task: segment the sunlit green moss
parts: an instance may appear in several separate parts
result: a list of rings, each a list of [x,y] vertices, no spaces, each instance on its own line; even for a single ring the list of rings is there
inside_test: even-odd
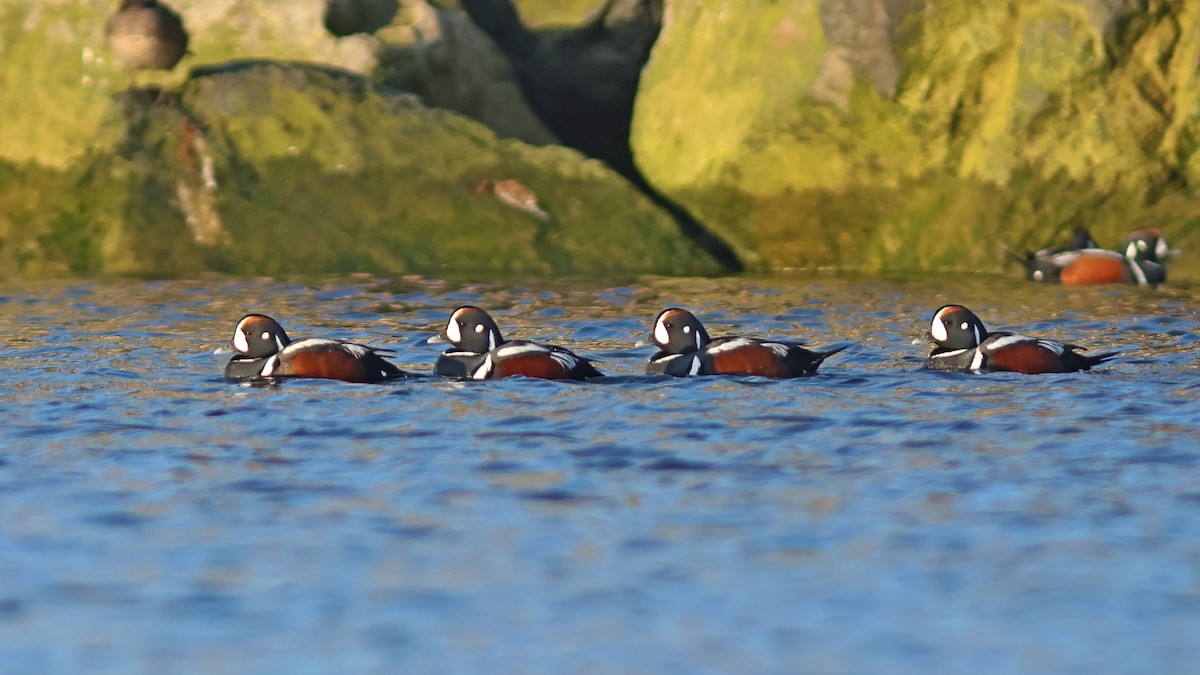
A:
[[[0,4],[0,106],[4,112],[2,157],[19,162],[31,161],[61,167],[84,151],[78,140],[90,136],[98,125],[109,90],[127,78],[104,62],[102,17],[98,17],[92,3],[74,3],[8,2]]]
[[[633,143],[639,166],[668,192],[693,185],[718,182],[731,165],[746,169],[757,148],[745,148],[745,138],[786,118],[800,91],[815,75],[825,48],[816,3],[804,1],[775,2],[748,0],[735,8],[723,0],[698,0],[694,2],[668,2],[660,39],[643,74],[634,122]]]
[[[165,101],[138,94],[117,96],[104,125],[107,130],[90,155],[69,176],[71,197],[54,208],[43,254],[73,270],[171,277],[211,269],[243,274],[339,272],[421,273],[430,275],[716,273],[720,266],[681,236],[674,222],[611,170],[562,147],[541,148],[499,138],[470,119],[423,107],[410,97],[379,90],[363,79],[313,67],[254,63],[211,72],[189,82],[178,96]],[[534,190],[548,219],[515,208],[476,188],[482,181],[514,178]]]

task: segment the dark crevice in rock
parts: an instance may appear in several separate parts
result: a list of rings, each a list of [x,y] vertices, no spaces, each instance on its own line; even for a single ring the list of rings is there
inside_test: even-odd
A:
[[[586,25],[578,29],[533,33],[522,25],[510,0],[464,0],[461,4],[472,20],[492,38],[510,61],[526,99],[549,129],[567,145],[606,162],[621,174],[631,176],[634,172],[634,162],[628,139],[635,97],[641,72],[659,31],[661,18],[661,0],[613,0]],[[616,13],[611,9],[619,2],[631,11]]]
[[[634,184],[675,219],[684,234],[693,239],[731,271],[740,271],[744,267],[731,247],[693,218],[684,208],[657,192],[637,169],[630,144],[630,131],[635,100],[642,69],[659,34],[663,12],[663,0],[608,0],[584,26],[571,30],[531,31],[522,22],[511,0],[461,0],[461,5],[473,22],[486,32],[509,60],[525,98],[542,122],[564,144],[603,161]]]
[[[343,37],[359,33],[370,34],[390,24],[399,11],[400,5],[399,0],[328,0],[324,16],[324,26],[334,36]]]

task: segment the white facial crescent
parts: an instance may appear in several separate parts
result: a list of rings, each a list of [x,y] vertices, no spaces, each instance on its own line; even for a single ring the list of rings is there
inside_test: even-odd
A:
[[[452,316],[447,325],[445,332],[448,340],[452,343],[457,343],[461,341],[462,337],[461,331],[454,316]]]
[[[237,351],[245,353],[249,351],[249,346],[244,333],[239,326],[236,330],[232,342],[234,347]]]
[[[665,318],[660,318],[655,327],[654,334],[655,341],[664,345],[670,342],[670,335],[665,323]]]
[[[931,323],[930,334],[936,341],[944,341],[948,340],[948,334],[945,327],[936,315]]]

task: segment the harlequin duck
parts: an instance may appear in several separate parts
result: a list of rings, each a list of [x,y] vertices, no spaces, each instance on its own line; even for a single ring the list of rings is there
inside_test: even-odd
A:
[[[260,314],[250,314],[239,320],[228,346],[217,351],[235,351],[224,372],[226,378],[239,381],[291,377],[300,377],[333,379],[357,383],[374,383],[410,375],[382,358],[378,350],[364,345],[338,340],[311,338],[292,341],[279,323],[270,317]]]
[[[1116,351],[1087,356],[1077,353],[1080,347],[1051,340],[1034,338],[1009,332],[989,333],[980,320],[971,310],[959,305],[946,305],[936,310],[927,336],[937,345],[924,365],[933,370],[968,371],[1005,371],[1029,374],[1074,372],[1088,369],[1115,356]]]
[[[1167,274],[1162,262],[1171,251],[1160,231],[1154,228],[1146,228],[1132,232],[1124,241],[1121,252],[1097,248],[1089,238],[1090,247],[1062,250],[1047,249],[1028,255],[1021,261],[1025,268],[1027,279],[1071,285],[1085,285],[1115,283],[1133,283],[1143,286],[1152,286],[1165,282]]]
[[[430,342],[447,341],[454,346],[440,354],[435,366],[435,374],[461,379],[492,379],[517,375],[545,379],[568,379],[581,380],[602,375],[587,358],[581,357],[562,347],[528,341],[503,339],[497,324],[487,312],[475,306],[463,306],[454,310],[444,330],[437,336],[430,338]]]
[[[647,374],[664,374],[678,376],[727,374],[754,375],[779,378],[795,377],[814,374],[826,358],[844,349],[847,345],[824,351],[811,351],[794,342],[772,341],[743,337],[724,337],[712,339],[698,319],[689,311],[678,308],[667,308],[656,317],[650,339],[661,350],[652,356],[646,368]]]
[[[1087,228],[1080,226],[1074,229],[1066,244],[1060,247],[1050,247],[1042,249],[1031,255],[1041,257],[1045,257],[1065,252],[1078,250],[1100,248]]]
[[[1135,282],[1142,286],[1153,286],[1166,281],[1166,270],[1164,264],[1170,256],[1179,252],[1169,247],[1161,231],[1156,228],[1142,228],[1129,234],[1123,242],[1124,255],[1129,264],[1129,271]]]
[[[1083,227],[1076,227],[1066,245],[1043,248],[1035,252],[1026,250],[1023,257],[1015,254],[1009,254],[1025,268],[1026,279],[1032,281],[1058,282],[1059,278],[1060,267],[1054,261],[1054,256],[1063,253],[1088,249],[1099,248],[1088,230]]]

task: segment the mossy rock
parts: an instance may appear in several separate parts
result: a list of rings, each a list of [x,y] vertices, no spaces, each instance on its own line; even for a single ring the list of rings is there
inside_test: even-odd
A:
[[[104,21],[119,5],[119,0],[98,0],[59,2],[31,2],[24,0],[0,0],[0,109],[5,110],[4,143],[0,145],[0,159],[19,164],[30,162],[63,169],[87,152],[86,140],[91,138],[101,124],[111,96],[129,86],[133,78],[111,60],[105,40]],[[361,38],[339,40],[322,25],[327,0],[167,0],[181,16],[190,36],[189,53],[172,72],[142,72],[135,77],[139,86],[179,86],[192,66],[237,58],[302,59],[365,73],[376,65],[369,42]]]
[[[663,29],[642,77],[631,138],[638,164],[651,183],[692,210],[707,227],[730,242],[746,262],[761,269],[832,266],[868,270],[1000,270],[1007,252],[1057,243],[1077,225],[1089,225],[1101,243],[1116,244],[1128,230],[1147,225],[1163,227],[1172,243],[1200,245],[1196,219],[1200,198],[1194,187],[1200,179],[1200,4],[1183,0],[1098,4],[1081,0],[915,3],[898,0],[815,3],[804,0],[747,0],[737,12],[718,0],[667,0]]]
[[[73,198],[61,200],[44,249],[47,259],[65,261],[71,270],[171,277],[210,269],[240,274],[377,272],[482,277],[500,274],[703,274],[720,272],[719,265],[682,236],[673,220],[605,166],[569,150],[499,139],[484,126],[453,113],[424,107],[415,97],[383,89],[356,75],[308,65],[247,62],[197,72],[177,96],[133,92],[116,98],[93,153],[72,175]],[[513,207],[476,188],[484,181],[515,179],[534,190],[547,217]]]
[[[370,28],[378,28],[379,17],[402,5],[421,14],[437,13],[437,20],[419,21],[420,58],[439,51],[422,66],[443,67],[437,60],[449,49],[458,73],[438,73],[442,79],[423,83],[436,104],[461,111],[494,125],[503,134],[545,143],[553,140],[523,106],[493,47],[479,47],[463,14],[436,10],[423,0],[165,0],[180,15],[190,36],[189,53],[173,72],[142,72],[135,77],[137,85],[178,87],[188,78],[188,70],[235,59],[295,60],[323,64],[366,75],[394,76],[395,64],[380,64],[381,43],[387,53],[388,39],[349,33],[357,28],[335,25],[365,21]],[[30,162],[63,169],[88,151],[85,143],[99,128],[111,96],[129,86],[133,78],[112,61],[104,37],[104,20],[119,6],[119,0],[60,1],[0,0],[0,109],[5,110],[4,143],[0,143],[0,159],[18,165]],[[519,11],[534,26],[578,23],[600,0],[522,0]],[[339,7],[348,11],[354,18],[340,19]],[[442,39],[445,31],[453,33],[448,41]]]

